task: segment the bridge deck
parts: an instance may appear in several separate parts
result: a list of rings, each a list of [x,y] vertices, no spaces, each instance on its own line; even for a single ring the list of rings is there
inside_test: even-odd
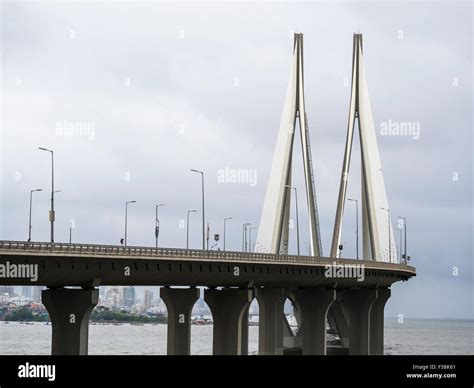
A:
[[[298,287],[303,286],[328,286],[335,283],[348,286],[388,285],[399,280],[406,280],[416,274],[414,267],[402,264],[350,259],[335,259],[327,257],[320,257],[225,251],[211,251],[188,249],[101,245],[91,244],[71,244],[39,242],[0,241],[0,264],[13,263],[22,264],[39,264],[39,276],[36,285],[61,286],[84,286],[93,283],[112,285],[190,285],[215,287],[220,286],[253,286],[278,284]],[[339,265],[364,265],[364,281],[353,278],[337,278],[325,276],[325,267],[335,264]],[[0,284],[32,284],[28,279],[0,277]],[[129,275],[125,275],[123,270],[129,268]]]

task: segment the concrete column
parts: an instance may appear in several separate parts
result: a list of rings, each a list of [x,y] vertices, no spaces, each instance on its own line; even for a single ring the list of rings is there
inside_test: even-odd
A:
[[[370,317],[370,355],[384,355],[384,310],[386,302],[390,298],[391,294],[391,290],[387,288],[378,288],[377,291],[377,299],[374,303],[371,308]]]
[[[248,353],[248,309],[254,296],[253,290],[249,289],[224,289],[220,290],[214,289],[205,290],[205,300],[212,312],[214,325],[213,332],[213,355],[243,355]]]
[[[249,319],[248,315],[249,311],[249,305],[244,311],[241,321],[241,337],[241,354],[244,355],[248,355],[248,339],[249,325],[248,323]]]
[[[73,289],[60,288],[56,289],[47,289],[42,291],[42,302],[49,314],[52,325],[52,355],[87,355],[88,351],[88,329],[89,317],[91,312],[98,302],[99,293],[98,289]]]
[[[377,289],[349,289],[344,291],[343,292],[343,301],[344,307],[349,313],[349,355],[366,355],[370,354],[370,315],[371,307],[377,298]]]
[[[273,288],[265,287],[256,289],[256,296],[259,306],[259,355],[270,355],[283,354],[283,322],[284,316],[285,290],[282,288]]]
[[[191,315],[193,306],[199,298],[199,289],[195,288],[174,288],[160,287],[160,296],[167,308],[168,316],[167,345],[167,355],[189,355],[191,342]]]
[[[339,336],[341,344],[343,348],[349,348],[349,328],[348,321],[344,312],[342,303],[336,297],[336,301],[332,304],[328,313],[328,320],[331,328],[335,328],[335,330]]]
[[[293,291],[297,303],[300,308],[301,318],[301,326],[300,330],[302,338],[302,347],[303,355],[326,355],[326,321],[328,312],[330,307],[336,298],[336,289],[308,288],[306,289],[300,289]]]

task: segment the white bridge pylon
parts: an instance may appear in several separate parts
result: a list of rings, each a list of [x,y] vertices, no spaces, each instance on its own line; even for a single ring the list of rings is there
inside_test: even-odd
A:
[[[294,40],[293,57],[288,85],[269,179],[262,213],[255,248],[256,252],[288,254],[288,250],[291,191],[287,186],[291,186],[291,175],[293,148],[296,122],[298,118],[301,137],[302,150],[310,236],[310,248],[312,256],[322,256],[318,213],[311,156],[311,152],[304,98],[303,51],[303,34],[295,33]]]
[[[344,208],[346,201],[346,195],[355,122],[358,121],[361,151],[361,188],[363,243],[363,259],[390,262],[397,262],[397,250],[391,222],[389,218],[389,209],[381,163],[373,120],[363,60],[362,34],[354,34],[353,45],[352,80],[348,127],[336,213],[331,252],[331,257],[340,257],[340,249]]]

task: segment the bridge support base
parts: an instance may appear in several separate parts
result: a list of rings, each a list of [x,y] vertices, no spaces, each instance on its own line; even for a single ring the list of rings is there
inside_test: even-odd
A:
[[[285,319],[284,313],[285,291],[283,288],[258,288],[256,291],[256,296],[259,306],[259,355],[272,355],[283,354],[283,319]]]
[[[162,287],[160,290],[160,296],[167,308],[168,314],[167,349],[167,355],[190,355],[191,333],[191,315],[192,309],[199,297],[199,289],[195,288],[191,288],[183,289]]]
[[[384,311],[385,305],[391,295],[391,290],[387,288],[381,288],[377,290],[377,299],[374,303],[371,308],[370,317],[370,355],[384,355]]]
[[[336,289],[331,289],[310,288],[306,289],[300,289],[292,291],[300,308],[301,318],[301,332],[298,334],[302,336],[302,347],[303,355],[326,355],[326,351],[327,347],[326,342],[326,321],[329,308],[336,299]]]
[[[88,351],[88,329],[89,317],[91,312],[98,302],[99,292],[97,289],[72,289],[61,288],[57,289],[48,289],[42,291],[42,302],[48,311],[52,325],[52,355],[87,355]]]
[[[247,289],[224,289],[220,290],[214,289],[205,290],[205,300],[212,312],[214,324],[213,337],[213,355],[244,355],[248,353],[248,308],[253,299],[254,295],[253,290]]]
[[[343,303],[349,314],[349,355],[370,355],[370,333],[371,335],[370,324],[371,308],[377,298],[377,289],[351,289],[343,292]]]

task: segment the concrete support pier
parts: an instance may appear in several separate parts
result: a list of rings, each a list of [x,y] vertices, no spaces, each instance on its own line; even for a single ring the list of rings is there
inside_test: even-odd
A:
[[[391,290],[387,288],[378,288],[377,291],[377,300],[373,304],[371,308],[370,317],[370,355],[384,355],[384,311],[385,305],[391,295]]]
[[[213,355],[244,355],[248,353],[248,308],[254,296],[253,290],[249,289],[238,289],[229,288],[221,290],[211,289],[205,290],[205,300],[212,312],[214,324],[213,335]]]
[[[42,290],[42,302],[49,314],[52,325],[52,355],[87,355],[88,351],[88,329],[89,317],[91,312],[98,302],[99,293],[98,289],[76,289],[59,288],[55,289]]]
[[[348,321],[346,318],[346,314],[344,313],[343,306],[338,296],[339,294],[337,293],[335,302],[331,306],[328,313],[328,320],[331,327],[335,329],[339,336],[341,344],[343,347],[348,349],[349,345],[349,328]]]
[[[343,301],[344,307],[349,313],[349,355],[370,355],[370,318],[371,308],[377,297],[377,289],[350,289],[343,292]]]
[[[199,297],[199,289],[195,288],[174,288],[162,287],[160,290],[160,296],[167,308],[168,316],[167,345],[167,355],[189,355],[191,342],[191,315],[192,309]]]
[[[283,319],[285,319],[284,315],[285,291],[283,288],[275,288],[265,287],[256,289],[256,296],[259,306],[259,355],[279,355],[283,354]]]
[[[330,307],[336,299],[336,289],[310,288],[307,289],[299,289],[293,291],[297,303],[300,309],[301,317],[301,326],[300,331],[302,338],[302,349],[303,355],[326,355],[326,321],[328,312]]]

